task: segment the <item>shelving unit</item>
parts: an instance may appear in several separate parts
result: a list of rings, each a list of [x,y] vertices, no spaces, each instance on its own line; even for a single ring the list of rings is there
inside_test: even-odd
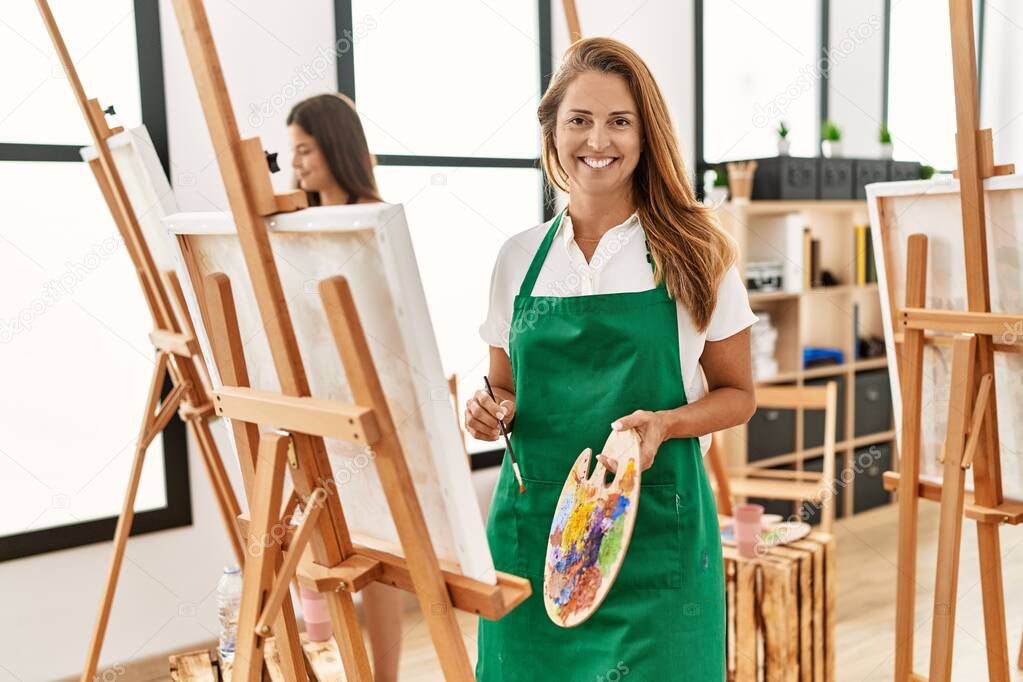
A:
[[[749,300],[754,312],[767,312],[778,334],[775,350],[778,374],[757,379],[759,384],[801,384],[840,380],[840,409],[836,467],[842,481],[848,481],[840,495],[839,516],[853,514],[857,474],[853,471],[855,453],[872,445],[887,445],[892,459],[895,433],[891,418],[882,426],[876,423],[864,433],[857,430],[857,378],[881,383],[881,376],[863,377],[864,373],[887,369],[887,357],[857,358],[853,332],[854,306],[858,308],[858,336],[883,336],[878,284],[856,284],[855,226],[869,224],[866,201],[741,201],[725,203],[717,209],[722,226],[734,237],[739,249],[738,265],[745,281],[747,263],[755,261],[783,261],[785,270],[784,291],[750,292]],[[724,432],[721,441],[732,469],[739,470],[751,464],[761,467],[788,467],[799,471],[819,467],[823,448],[804,441],[807,417],[798,409],[791,420],[795,431],[793,439],[766,444],[758,442],[750,446],[747,424]],[[821,268],[830,271],[839,283],[834,286],[805,287],[803,229],[808,227],[814,239],[818,239]],[[803,369],[802,352],[805,345],[841,349],[844,360],[841,364]],[[890,396],[886,373],[882,381]],[[759,451],[751,457],[751,448]]]

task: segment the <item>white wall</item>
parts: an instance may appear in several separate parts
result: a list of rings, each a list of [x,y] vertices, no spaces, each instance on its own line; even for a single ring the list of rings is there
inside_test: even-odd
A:
[[[651,70],[669,106],[678,134],[682,154],[690,175],[693,170],[695,131],[694,113],[695,109],[693,0],[651,0],[641,3],[612,3],[599,0],[577,0],[576,5],[583,37],[607,36],[626,43],[642,57]],[[561,2],[551,2],[554,63],[556,68],[561,56],[569,45],[568,32]]]

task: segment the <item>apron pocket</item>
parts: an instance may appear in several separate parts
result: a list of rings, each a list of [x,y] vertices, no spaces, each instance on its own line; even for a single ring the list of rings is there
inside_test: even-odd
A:
[[[676,589],[682,586],[682,572],[679,515],[676,500],[676,490],[673,484],[641,484],[638,515],[628,550],[612,589]],[[515,511],[519,553],[518,566],[519,574],[542,580],[551,525],[563,483],[535,480],[524,478],[527,493],[515,496]]]

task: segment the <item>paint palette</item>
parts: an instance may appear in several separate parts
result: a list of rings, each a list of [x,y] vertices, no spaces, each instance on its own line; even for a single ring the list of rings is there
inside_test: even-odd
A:
[[[592,476],[586,477],[593,451],[588,448],[581,453],[571,470],[560,495],[550,532],[544,572],[544,601],[548,615],[555,624],[564,627],[574,627],[589,618],[601,604],[615,580],[631,539],[638,508],[641,472],[639,467],[640,441],[637,433],[632,429],[625,431],[612,431],[604,446],[602,455],[619,463],[612,483],[605,484],[606,468],[598,461]]]

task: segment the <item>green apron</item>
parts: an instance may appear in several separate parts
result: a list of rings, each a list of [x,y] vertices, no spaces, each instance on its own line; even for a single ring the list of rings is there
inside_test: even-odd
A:
[[[529,578],[533,594],[500,621],[479,620],[477,678],[484,682],[503,681],[614,682],[626,677],[637,682],[697,681],[719,682],[725,679],[725,631],[723,564],[715,505],[696,438],[666,440],[660,447],[653,466],[642,474],[637,520],[626,558],[606,599],[589,620],[574,628],[561,628],[549,620],[543,604],[543,572],[550,526],[563,483],[579,453],[588,447],[598,454],[610,432],[611,421],[637,410],[667,410],[686,404],[680,364],[676,305],[663,285],[642,292],[566,297],[535,297],[530,295],[564,213],[555,219],[533,259],[516,298],[510,336],[510,356],[516,392],[516,413],[511,437],[527,490],[520,496],[508,455],[504,459],[487,524],[488,541],[497,569]]]

